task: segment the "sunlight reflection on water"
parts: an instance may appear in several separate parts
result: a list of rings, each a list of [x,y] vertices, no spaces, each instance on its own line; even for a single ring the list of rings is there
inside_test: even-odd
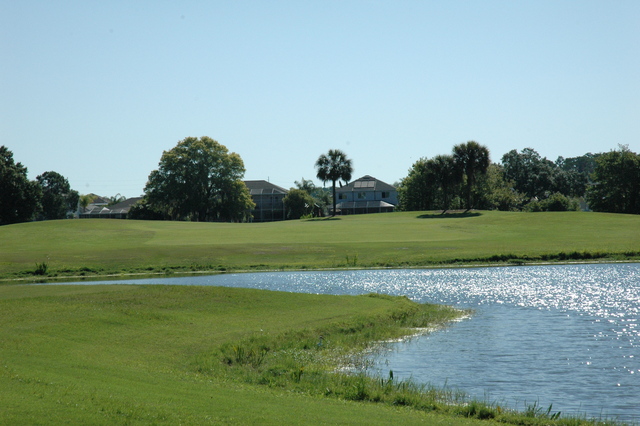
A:
[[[474,308],[477,312],[471,319],[441,332],[396,345],[394,349],[380,356],[376,366],[381,375],[393,369],[395,376],[438,385],[444,383],[462,390],[475,397],[522,409],[530,403],[554,404],[554,410],[597,417],[604,415],[627,421],[640,421],[640,352],[638,318],[640,310],[640,264],[619,265],[586,265],[427,271],[412,271],[410,280],[418,287],[413,294],[414,298],[423,302],[434,302]]]

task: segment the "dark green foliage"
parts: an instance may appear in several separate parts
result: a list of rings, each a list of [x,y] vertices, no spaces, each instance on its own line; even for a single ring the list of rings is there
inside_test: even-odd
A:
[[[161,212],[174,220],[210,221],[214,220],[233,221],[241,221],[247,218],[249,212],[254,206],[247,188],[241,180],[245,171],[243,161],[237,153],[229,153],[227,148],[207,136],[201,138],[189,137],[179,142],[173,149],[163,152],[158,169],[151,172],[145,190],[147,201],[152,207],[153,211]]]
[[[592,176],[594,183],[588,190],[587,199],[590,208],[595,211],[618,213],[640,214],[640,156],[623,146],[618,150],[603,154],[596,159],[596,166]]]
[[[452,201],[456,194],[462,181],[461,176],[458,171],[455,158],[452,156],[439,155],[428,161],[428,166],[431,172],[433,182],[442,202],[442,210],[447,210],[450,208]]]
[[[40,218],[44,220],[62,219],[67,217],[67,212],[76,210],[78,205],[79,195],[77,191],[71,189],[68,181],[65,177],[54,171],[47,171],[41,175],[37,176],[36,180],[40,186],[41,190],[41,207]]]
[[[48,270],[48,266],[46,262],[41,262],[43,263],[38,263],[36,264],[36,268],[33,273],[35,275],[46,275]]]
[[[525,206],[525,210],[531,212],[554,211],[575,211],[579,210],[579,204],[577,200],[568,197],[560,193],[556,192],[549,197],[543,200],[533,200]]]
[[[27,180],[27,168],[20,163],[14,163],[13,154],[6,146],[0,146],[0,225],[14,223],[25,222],[33,219],[37,211],[41,194],[40,186],[35,182]]]
[[[476,188],[476,183],[480,176],[485,175],[490,163],[489,151],[486,146],[481,145],[473,140],[468,142],[454,146],[453,151],[454,164],[461,177],[464,177],[464,194],[467,210],[473,209],[475,200],[473,196]]]
[[[570,195],[574,197],[583,197],[589,184],[593,183],[591,179],[596,167],[596,160],[601,154],[596,154],[588,153],[582,156],[569,158],[559,157],[556,161],[557,167],[567,174],[566,178],[557,178],[557,190],[564,194]],[[563,182],[566,182],[567,186],[566,191],[562,189]]]
[[[419,210],[437,210],[460,209],[463,205],[468,209],[486,204],[481,201],[485,192],[494,181],[486,179],[487,171],[490,164],[488,149],[473,140],[464,144],[456,145],[453,149],[453,155],[439,155],[432,159],[420,158],[411,168],[407,177],[402,180],[398,189],[401,209],[406,211]]]
[[[571,199],[560,193],[553,193],[548,199],[544,201],[544,205],[547,211],[575,211],[579,210],[579,204],[575,199]]]
[[[328,207],[332,204],[331,193],[328,189],[320,187],[316,187],[312,180],[307,180],[302,177],[300,181],[295,181],[296,188],[305,192],[311,196],[314,202],[314,212],[303,216],[307,218],[310,216],[322,216],[326,211]]]
[[[485,420],[495,418],[496,416],[495,410],[485,404],[476,401],[472,401],[460,409],[460,414],[466,417],[471,417]]]
[[[291,188],[283,200],[286,210],[287,219],[299,219],[303,216],[311,214],[313,211],[315,202],[312,196],[304,190]]]
[[[548,253],[537,255],[498,254],[486,257],[468,258],[458,258],[449,260],[441,263],[446,264],[498,263],[520,264],[541,262],[558,261],[562,262],[566,261],[595,260],[607,260],[630,259],[636,258],[640,256],[640,252],[633,251],[617,252],[581,251],[573,251],[569,252]]]
[[[583,175],[587,177],[593,173],[595,169],[596,165],[596,159],[602,154],[596,154],[588,153],[582,156],[567,158],[559,157],[556,161],[556,165],[563,170],[575,172]]]
[[[336,215],[336,183],[340,181],[347,183],[351,178],[353,171],[352,161],[346,155],[343,151],[336,149],[330,149],[327,154],[320,155],[315,164],[317,172],[317,178],[321,180],[324,183],[330,181],[332,184],[333,206],[332,215]]]
[[[456,168],[453,156],[440,155],[432,159],[420,158],[411,168],[407,177],[402,180],[399,189],[399,198],[401,208],[406,211],[423,210],[446,210],[451,208],[456,209],[461,206],[460,193],[461,176]]]
[[[526,148],[520,153],[515,149],[502,156],[502,163],[504,171],[504,179],[513,182],[515,190],[522,194],[527,201],[534,204],[524,208],[530,211],[558,211],[573,210],[573,204],[566,206],[558,204],[557,200],[551,201],[546,205],[538,205],[536,201],[544,201],[558,193],[567,198],[583,197],[589,180],[589,175],[594,166],[596,155],[586,153],[584,156],[565,159],[561,157],[554,163],[546,158],[540,156],[533,148]],[[555,201],[555,205],[551,206]]]
[[[131,206],[128,214],[126,219],[143,220],[169,220],[170,218],[166,212],[150,204],[147,197],[144,198]]]
[[[489,159],[489,153],[487,148],[473,141],[453,147],[453,156],[438,156],[432,159],[422,158],[415,163],[401,182],[398,188],[401,209],[406,211],[419,210],[441,210],[467,208],[509,211],[516,210],[539,211],[557,211],[578,210],[579,204],[578,199],[584,196],[587,186],[591,183],[590,174],[595,168],[601,154],[586,154],[580,157],[567,158],[559,157],[556,163],[542,157],[533,149],[527,148],[520,152],[513,150],[502,156],[502,164],[492,164]],[[455,173],[451,174],[450,165],[454,166]]]
[[[545,198],[546,193],[553,191],[553,183],[554,163],[542,157],[533,148],[526,148],[520,153],[516,150],[512,150],[503,156],[501,161],[504,168],[505,179],[512,181],[516,190],[522,193],[529,199],[536,198]]]
[[[504,168],[498,164],[493,163],[489,165],[486,174],[480,176],[474,195],[476,200],[476,208],[483,210],[489,210],[512,211],[517,210],[523,204],[524,196],[513,188],[513,184],[504,178]]]
[[[403,178],[398,188],[399,201],[401,209],[407,211],[432,210],[435,203],[435,187],[428,178],[429,170],[427,158],[421,158],[413,164],[408,173],[407,177]]]

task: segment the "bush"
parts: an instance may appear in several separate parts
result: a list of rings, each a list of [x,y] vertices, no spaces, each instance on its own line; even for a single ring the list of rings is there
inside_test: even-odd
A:
[[[579,210],[579,202],[560,193],[556,192],[546,199],[542,200],[534,200],[527,204],[524,208],[525,211],[531,212],[554,211],[575,211]]]
[[[48,271],[48,264],[45,262],[41,262],[43,263],[36,263],[36,268],[33,273],[35,275],[46,275]]]
[[[305,216],[312,214],[314,206],[314,199],[305,191],[298,189],[291,189],[283,200],[287,210],[287,219],[299,219]]]
[[[170,218],[161,211],[150,204],[146,197],[136,203],[131,207],[127,216],[128,219],[141,220],[167,220]]]
[[[564,195],[560,193],[553,193],[546,201],[545,199],[543,203],[545,207],[545,211],[574,211],[578,210],[579,206],[578,202],[574,199],[569,198]]]

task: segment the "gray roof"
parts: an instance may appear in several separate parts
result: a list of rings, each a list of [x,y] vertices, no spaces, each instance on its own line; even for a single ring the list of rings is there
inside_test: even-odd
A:
[[[244,182],[250,191],[250,195],[275,194],[287,194],[288,190],[264,180],[245,180]]]
[[[108,209],[115,213],[128,212],[131,207],[132,206],[139,201],[144,197],[132,197],[121,202],[110,206],[108,206]]]
[[[336,192],[349,192],[356,191],[360,192],[373,191],[394,191],[397,189],[395,187],[368,175],[366,175],[358,179],[341,188],[336,188]]]
[[[142,199],[142,197],[133,197],[111,206],[92,206],[88,207],[86,211],[81,214],[84,216],[89,216],[117,214],[124,214],[128,213],[131,207],[136,203]]]

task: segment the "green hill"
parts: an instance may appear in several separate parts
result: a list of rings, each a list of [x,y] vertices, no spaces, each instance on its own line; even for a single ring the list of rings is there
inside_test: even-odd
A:
[[[35,272],[52,276],[158,272],[326,268],[429,266],[460,263],[596,260],[640,259],[640,216],[581,212],[516,213],[510,212],[478,212],[446,215],[424,212],[360,215],[312,220],[237,224],[115,220],[68,220],[25,223],[0,227],[0,278],[32,277]]]

